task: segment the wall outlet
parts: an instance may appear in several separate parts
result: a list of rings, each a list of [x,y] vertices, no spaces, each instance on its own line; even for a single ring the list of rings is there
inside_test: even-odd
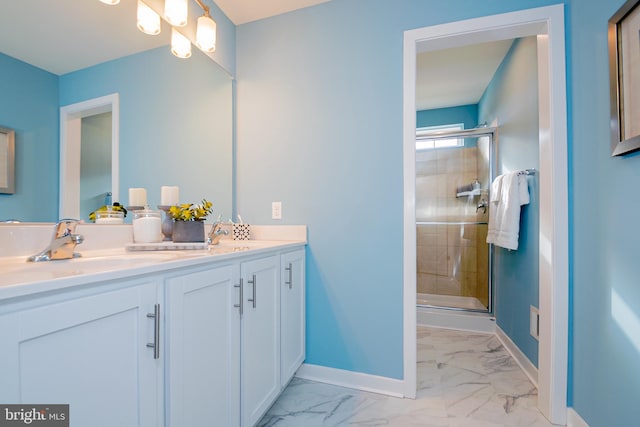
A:
[[[530,306],[530,335],[534,337],[537,340],[539,340],[539,312],[537,308],[532,306]]]
[[[282,203],[279,201],[275,202],[272,202],[272,219],[282,219]]]

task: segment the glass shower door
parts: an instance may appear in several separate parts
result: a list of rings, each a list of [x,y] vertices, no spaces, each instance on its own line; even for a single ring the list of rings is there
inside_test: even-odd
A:
[[[493,133],[484,128],[484,134],[469,136],[467,131],[459,137],[464,138],[464,145],[448,148],[417,150],[416,155],[416,221],[417,243],[417,303],[422,306],[486,312],[492,311],[491,278],[491,247],[486,242],[489,192],[492,176],[492,145]]]

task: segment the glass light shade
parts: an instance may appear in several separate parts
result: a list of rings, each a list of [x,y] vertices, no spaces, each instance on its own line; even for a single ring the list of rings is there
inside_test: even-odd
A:
[[[164,12],[164,16],[167,21],[173,26],[181,27],[187,25],[188,13],[188,0],[165,0]]]
[[[137,13],[137,26],[143,33],[151,35],[156,35],[160,33],[161,29],[161,25],[160,16],[142,1],[138,0]]]
[[[172,54],[179,58],[189,58],[191,55],[191,42],[187,38],[174,28],[172,28],[171,46],[171,50]]]
[[[202,16],[197,19],[196,41],[196,45],[202,50],[208,52],[214,52],[216,47],[216,24],[214,20],[208,16]]]
[[[116,5],[121,1],[119,0],[99,0],[103,3],[109,5]]]

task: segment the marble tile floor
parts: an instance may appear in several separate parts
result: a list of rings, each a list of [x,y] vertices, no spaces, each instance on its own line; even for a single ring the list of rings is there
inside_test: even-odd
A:
[[[424,327],[418,327],[418,390],[416,399],[402,399],[295,378],[259,423],[259,427],[382,426],[409,427],[496,427],[500,426],[529,427],[547,427],[552,426],[536,408],[537,390],[494,335]]]

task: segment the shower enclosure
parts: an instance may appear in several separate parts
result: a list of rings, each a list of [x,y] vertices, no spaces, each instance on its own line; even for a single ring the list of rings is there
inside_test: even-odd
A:
[[[416,135],[416,218],[417,246],[417,304],[421,306],[492,313],[492,246],[486,243],[489,209],[489,189],[494,177],[494,148],[495,128],[482,127],[468,130],[441,132],[427,132],[419,130]],[[430,148],[419,148],[426,145]]]

